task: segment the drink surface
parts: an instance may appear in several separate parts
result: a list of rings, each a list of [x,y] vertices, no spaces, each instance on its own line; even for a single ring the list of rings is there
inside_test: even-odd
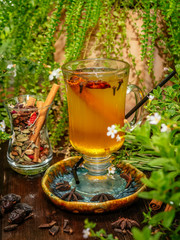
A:
[[[115,124],[120,124],[121,128],[124,124],[125,108],[125,101],[127,82],[127,78],[120,78],[115,75],[109,75],[98,77],[94,75],[90,76],[89,75],[87,79],[85,75],[81,77],[73,75],[67,82],[68,101],[69,121],[69,133],[70,141],[72,145],[78,152],[82,153],[91,157],[99,157],[106,156],[119,149],[122,145],[124,141],[123,138],[118,141],[116,140],[117,133],[113,139],[111,136],[107,136],[108,128]],[[118,133],[120,137],[124,134]]]

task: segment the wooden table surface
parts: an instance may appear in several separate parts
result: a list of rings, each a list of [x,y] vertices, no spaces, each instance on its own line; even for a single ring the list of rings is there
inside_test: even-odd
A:
[[[14,193],[22,196],[21,201],[33,206],[33,210],[34,216],[18,226],[16,230],[9,232],[4,232],[3,228],[7,225],[8,213],[2,218],[0,220],[1,231],[0,235],[0,239],[5,240],[44,240],[48,239],[61,240],[83,240],[82,232],[84,228],[84,221],[87,217],[91,221],[95,222],[96,226],[95,230],[105,229],[108,234],[112,233],[114,237],[117,236],[121,240],[130,240],[134,238],[129,234],[123,234],[114,232],[113,228],[111,227],[111,223],[115,221],[120,217],[130,218],[136,220],[142,227],[141,223],[143,219],[143,212],[148,212],[148,202],[144,200],[139,199],[134,203],[130,206],[123,208],[118,211],[114,212],[99,214],[88,215],[82,214],[74,214],[70,212],[65,211],[58,208],[49,200],[47,198],[42,189],[41,184],[42,175],[34,177],[29,177],[21,175],[12,170],[8,165],[6,155],[8,142],[0,144],[0,194],[5,195],[9,193]],[[49,222],[55,219],[60,227],[60,230],[57,235],[53,236],[49,235],[48,229],[39,229],[38,227],[40,224]],[[63,232],[63,225],[64,219],[68,219],[71,226],[74,231],[72,235]],[[61,157],[53,157],[53,163],[54,163],[62,159],[62,155]]]

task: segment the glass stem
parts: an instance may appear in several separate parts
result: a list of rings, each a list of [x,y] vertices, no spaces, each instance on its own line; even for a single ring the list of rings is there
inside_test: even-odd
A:
[[[85,163],[84,161],[84,166],[88,171],[88,175],[96,177],[96,176],[98,177],[102,176],[107,175],[108,168],[111,164],[111,160],[110,155],[109,156],[96,158],[94,157],[92,157],[84,156]]]

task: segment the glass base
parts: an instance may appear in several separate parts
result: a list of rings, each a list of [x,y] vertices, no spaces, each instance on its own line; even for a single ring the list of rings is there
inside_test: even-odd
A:
[[[52,154],[47,157],[47,159],[40,163],[32,165],[26,165],[18,164],[12,160],[9,156],[9,154],[7,154],[7,157],[8,163],[13,170],[20,174],[25,175],[36,175],[42,173],[47,170],[47,169],[50,165],[51,159],[52,161],[53,156]]]
[[[89,197],[93,197],[95,195],[102,193],[110,194],[114,196],[121,192],[125,189],[126,183],[125,179],[121,178],[119,174],[116,173],[112,175],[94,176],[90,175],[87,173],[81,175],[80,173],[78,176],[80,184],[76,184],[75,180],[73,179],[74,180],[70,183],[72,187],[76,188],[76,191],[82,195],[85,196]]]

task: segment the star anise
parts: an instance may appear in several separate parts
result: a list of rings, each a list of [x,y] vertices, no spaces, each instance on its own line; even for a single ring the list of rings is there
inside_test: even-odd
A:
[[[132,178],[130,174],[123,173],[119,175],[121,176],[121,177],[125,179],[127,183],[125,188],[128,188],[132,181]]]
[[[118,220],[112,223],[111,224],[112,228],[114,228],[114,231],[117,232],[121,233],[125,233],[127,232],[131,234],[130,229],[131,231],[132,226],[133,228],[134,226],[139,228],[140,226],[137,221],[127,218],[121,217],[123,218],[119,217]]]
[[[56,185],[56,189],[61,191],[65,191],[70,190],[71,187],[68,181],[64,181],[64,182],[57,183]]]
[[[103,202],[111,200],[112,200],[116,199],[110,194],[102,193],[100,194],[98,194],[93,197],[92,197],[90,201],[96,201]]]
[[[72,201],[76,201],[84,199],[83,198],[79,193],[75,192],[75,188],[74,187],[71,191],[65,194],[60,198],[63,200]]]

